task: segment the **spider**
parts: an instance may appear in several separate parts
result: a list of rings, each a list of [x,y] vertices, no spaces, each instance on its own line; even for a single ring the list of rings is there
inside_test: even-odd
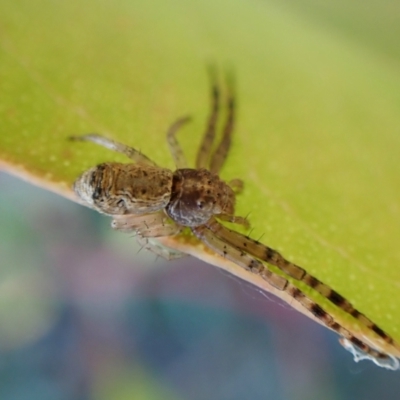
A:
[[[267,264],[275,266],[285,275],[308,286],[373,332],[385,346],[394,349],[394,353],[399,355],[400,347],[393,339],[337,292],[299,266],[287,260],[277,251],[234,230],[229,229],[219,221],[226,221],[249,228],[248,219],[235,215],[236,194],[242,190],[244,184],[239,178],[225,183],[218,175],[229,152],[235,119],[235,99],[232,81],[228,86],[226,102],[227,114],[220,141],[213,152],[220,107],[220,91],[215,74],[211,76],[211,110],[204,136],[197,154],[196,168],[189,168],[176,137],[177,132],[191,117],[179,118],[167,131],[167,142],[176,166],[176,171],[162,168],[138,150],[94,133],[70,138],[76,141],[88,141],[125,155],[134,162],[128,164],[109,162],[100,164],[82,173],[75,181],[73,189],[84,204],[113,218],[112,223],[113,228],[124,231],[134,231],[140,244],[157,254],[169,259],[180,257],[184,254],[156,243],[153,238],[175,235],[187,228],[211,250],[254,274],[258,275],[280,291],[285,292],[303,307],[310,312],[324,325],[340,335],[340,343],[353,354],[356,360],[366,358],[385,368],[397,369],[399,365],[397,358],[385,352],[377,350],[355,336],[319,305],[283,276],[271,271]]]

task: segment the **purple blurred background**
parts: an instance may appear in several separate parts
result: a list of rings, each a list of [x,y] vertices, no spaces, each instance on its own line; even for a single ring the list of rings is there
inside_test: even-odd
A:
[[[0,398],[10,400],[112,399],[157,400],[179,399],[202,400],[282,399],[311,400],[396,399],[400,390],[399,373],[384,370],[367,361],[356,364],[351,355],[338,344],[336,335],[310,321],[275,298],[213,267],[190,257],[168,262],[140,249],[130,235],[112,231],[109,218],[5,174],[0,175]]]

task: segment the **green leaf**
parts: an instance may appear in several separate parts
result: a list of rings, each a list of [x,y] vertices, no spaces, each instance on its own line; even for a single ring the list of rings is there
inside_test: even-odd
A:
[[[233,148],[221,176],[228,180],[236,177],[244,179],[246,188],[238,198],[237,214],[249,214],[253,228],[252,237],[263,235],[262,241],[273,247],[339,292],[393,337],[400,341],[400,253],[398,242],[400,235],[400,170],[398,166],[400,147],[400,78],[398,73],[399,51],[393,40],[398,34],[398,13],[387,11],[391,2],[370,0],[352,8],[345,1],[320,3],[311,0],[276,2],[234,0],[100,1],[70,2],[7,0],[0,3],[0,161],[3,168],[73,199],[71,184],[80,172],[102,161],[125,160],[122,156],[91,144],[69,142],[68,136],[95,131],[139,149],[162,166],[174,168],[165,140],[165,133],[169,125],[182,115],[192,114],[195,121],[178,136],[190,161],[194,159],[209,107],[209,92],[206,67],[210,62],[217,64],[222,75],[228,69],[234,69],[238,86],[239,110]],[[210,254],[197,243],[180,238],[167,242],[252,280],[250,274]],[[384,348],[370,332],[316,295],[309,293],[349,329]],[[266,287],[265,283],[254,277],[254,283]],[[394,348],[385,349],[398,355]]]

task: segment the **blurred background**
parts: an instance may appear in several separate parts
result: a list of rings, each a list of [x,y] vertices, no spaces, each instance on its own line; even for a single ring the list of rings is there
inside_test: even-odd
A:
[[[351,355],[338,344],[336,335],[289,308],[277,299],[213,267],[190,257],[168,262],[140,249],[130,235],[112,231],[109,218],[1,172],[0,221],[0,398],[10,400],[84,400],[88,399],[139,400],[220,400],[265,399],[311,400],[396,399],[400,390],[398,372],[385,371],[366,361],[355,364]]]
[[[109,218],[4,173],[0,173],[0,399],[13,400],[266,400],[382,400],[398,398],[400,391],[399,372],[386,371],[367,361],[357,363],[338,343],[336,335],[296,312],[272,296],[191,257],[168,262],[140,249],[131,235],[112,231]],[[307,183],[301,182],[305,171],[315,172],[313,159],[327,138],[336,137],[337,153],[342,153],[342,140],[349,139],[348,158],[359,150],[359,137],[380,135],[381,124],[388,133],[382,143],[396,154],[384,165],[394,169],[398,165],[396,149],[389,135],[397,137],[399,94],[392,82],[398,81],[400,50],[400,3],[389,0],[281,0],[252,0],[235,2],[236,16],[229,18],[229,1],[214,2],[219,13],[210,15],[200,0],[193,9],[183,1],[170,1],[161,12],[156,4],[142,2],[143,14],[137,13],[135,0],[120,0],[116,8],[105,0],[98,2],[102,17],[97,21],[94,2],[42,0],[42,23],[35,26],[36,2],[8,2],[8,14],[0,11],[0,55],[8,54],[8,66],[0,60],[0,91],[22,93],[12,106],[0,104],[9,125],[0,125],[0,134],[10,155],[14,149],[11,134],[20,128],[28,148],[31,132],[45,132],[55,150],[48,158],[40,156],[42,141],[20,153],[35,160],[39,173],[54,165],[54,175],[69,180],[72,175],[64,140],[67,134],[92,130],[91,114],[120,135],[147,134],[141,127],[158,132],[186,100],[170,82],[177,81],[190,92],[193,73],[200,75],[198,88],[204,88],[205,77],[199,66],[219,44],[223,60],[236,60],[244,72],[242,90],[248,112],[241,121],[252,132],[259,131],[263,120],[274,134],[267,143],[247,141],[247,130],[238,139],[250,155],[260,147],[263,156],[245,160],[257,168],[257,161],[279,182],[292,179],[295,183],[280,198],[303,197],[307,213],[319,201],[318,192],[312,203],[309,199]],[[161,39],[168,28],[163,45],[128,33],[136,27]],[[331,203],[325,201],[315,221],[323,231]],[[282,157],[282,131],[294,147],[285,154],[292,164]],[[373,108],[376,126],[365,120],[369,105]],[[209,105],[189,97],[191,104],[205,111]],[[362,83],[377,72],[364,97]],[[303,142],[308,143],[309,155],[296,153]],[[150,56],[145,60],[130,50],[139,48]],[[399,213],[397,200],[389,191],[388,200],[395,201],[393,215]],[[332,57],[331,51],[336,51],[338,64],[329,69]],[[255,40],[258,44],[242,57],[239,50],[247,49]],[[154,13],[158,25],[145,30]],[[335,182],[335,175],[325,188],[329,196]],[[165,149],[159,146],[156,159],[161,160]],[[321,171],[321,182],[329,181],[329,175]],[[285,239],[290,242],[297,232],[295,228]],[[303,235],[298,242],[313,247]],[[387,80],[382,71],[385,67],[391,73]],[[64,55],[63,45],[74,44]],[[382,166],[377,179],[386,177]],[[284,229],[278,216],[273,223]],[[254,24],[240,16],[253,16]],[[359,69],[365,57],[370,63]],[[396,188],[397,180],[385,185]],[[129,62],[119,63],[122,54]],[[339,203],[348,206],[338,193]],[[173,19],[176,13],[180,16],[179,23]],[[6,74],[17,70],[12,79]],[[267,196],[261,193],[263,207]],[[367,106],[358,103],[365,97]],[[330,46],[325,52],[324,39]],[[92,84],[96,90],[85,91]],[[378,147],[376,160],[382,156]]]

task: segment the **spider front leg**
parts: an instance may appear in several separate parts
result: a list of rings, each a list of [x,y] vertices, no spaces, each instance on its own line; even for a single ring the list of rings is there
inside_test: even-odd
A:
[[[137,241],[140,246],[153,253],[163,258],[168,261],[181,258],[188,255],[179,251],[163,245],[157,241],[152,238],[137,236]]]
[[[157,213],[138,215],[126,215],[114,216],[112,223],[112,228],[125,232],[135,232],[136,234],[137,241],[141,246],[166,259],[169,260],[180,258],[187,255],[186,254],[165,246],[157,242],[154,238],[177,235],[180,231],[180,228],[166,217],[163,211],[157,212]]]
[[[163,211],[159,211],[159,212],[147,214],[129,214],[113,216],[113,219],[111,225],[113,229],[128,232],[136,231],[141,237],[152,237],[171,236],[180,233],[180,228],[165,215]]]
[[[94,133],[81,136],[71,136],[69,140],[78,141],[86,141],[95,143],[106,148],[123,154],[134,161],[138,163],[146,164],[148,165],[157,166],[157,164],[155,163],[141,152],[133,148],[123,144]]]

